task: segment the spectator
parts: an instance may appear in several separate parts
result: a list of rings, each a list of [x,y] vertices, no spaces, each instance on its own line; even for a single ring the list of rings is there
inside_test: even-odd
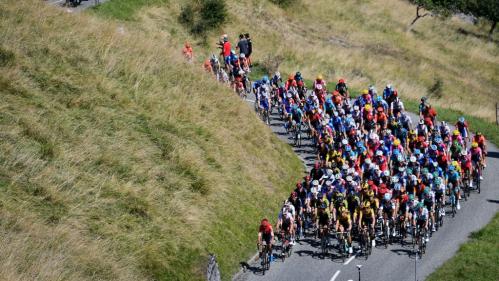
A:
[[[185,42],[184,49],[183,47],[182,52],[184,56],[187,60],[188,62],[192,62],[193,58],[193,51],[192,47],[189,42]]]
[[[223,37],[222,50],[222,54],[226,68],[230,65],[231,46],[231,45],[226,34],[224,34]]]
[[[245,38],[243,34],[240,34],[239,37],[239,41],[236,48],[237,49],[239,50],[239,55],[242,54],[244,54],[246,57],[248,53],[248,43],[246,38]]]
[[[246,32],[245,37],[247,41],[248,49],[247,47],[248,53],[245,54],[248,61],[250,67],[252,67],[251,55],[252,53],[252,41],[248,32],[247,34]]]

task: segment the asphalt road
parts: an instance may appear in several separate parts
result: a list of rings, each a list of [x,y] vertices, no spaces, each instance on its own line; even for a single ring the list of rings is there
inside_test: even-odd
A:
[[[334,255],[338,252],[334,249],[328,258],[323,259],[319,254],[319,247],[314,239],[307,237],[295,245],[292,256],[284,261],[278,260],[272,263],[269,271],[262,275],[259,264],[253,261],[246,270],[241,272],[233,278],[237,281],[251,281],[276,280],[297,281],[307,280],[342,281],[359,281],[359,272],[357,265],[362,265],[360,272],[362,281],[383,281],[387,280],[406,281],[423,280],[432,272],[455,254],[461,244],[466,242],[470,233],[479,229],[488,223],[499,209],[499,190],[496,185],[499,180],[499,152],[498,148],[489,143],[489,154],[482,184],[482,190],[480,194],[472,190],[471,197],[465,202],[461,201],[461,208],[454,219],[448,215],[444,218],[444,226],[435,232],[428,243],[426,254],[420,259],[416,259],[411,245],[403,246],[399,243],[394,243],[386,249],[377,245],[367,260],[364,256],[354,256],[344,262]],[[308,170],[314,163],[313,149],[310,142],[305,139],[302,148],[292,148],[303,161]],[[280,139],[292,145],[292,137],[286,134],[283,124],[275,111],[271,118],[270,128],[278,135]],[[417,123],[417,116],[411,114],[414,123]],[[253,106],[252,97],[247,101]],[[337,243],[333,239],[333,244]]]
[[[96,3],[102,3],[107,1],[109,0],[101,0],[95,1],[97,0],[92,0],[82,1],[80,5],[76,7],[67,6],[64,6],[66,0],[45,0],[48,4],[57,6],[65,8],[68,12],[78,12],[96,5]]]

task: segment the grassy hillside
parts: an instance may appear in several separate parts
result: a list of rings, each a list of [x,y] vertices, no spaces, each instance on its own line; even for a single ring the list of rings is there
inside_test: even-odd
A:
[[[163,34],[116,24],[87,14],[69,14],[36,0],[26,1],[7,0],[0,3],[0,187],[0,280],[202,280],[208,252],[216,253],[226,279],[237,268],[237,264],[255,251],[256,225],[262,216],[274,213],[290,186],[301,173],[302,165],[289,148],[278,140],[267,127],[257,120],[250,108],[232,93],[205,75],[198,67],[185,64],[178,56],[177,42],[166,40]]]
[[[499,245],[497,240],[497,236],[499,232],[499,214],[497,214],[488,225],[479,231],[472,234],[469,242],[461,246],[455,257],[450,260],[427,278],[427,281],[440,281],[467,280],[482,281],[497,280],[499,273],[498,260],[499,262]]]
[[[262,61],[270,54],[285,59],[280,69],[284,72],[300,70],[308,77],[315,77],[320,71],[331,81],[345,76],[354,88],[362,88],[371,83],[376,84],[380,90],[387,82],[396,85],[403,97],[416,100],[423,96],[430,96],[433,104],[447,108],[462,111],[473,116],[495,121],[495,103],[499,101],[496,90],[499,86],[499,32],[495,33],[493,41],[489,42],[479,36],[487,33],[488,28],[485,24],[473,25],[456,18],[445,21],[429,17],[420,20],[410,32],[405,31],[415,14],[415,8],[402,0],[369,0],[355,1],[333,0],[299,0],[297,4],[282,10],[268,0],[238,1],[227,0],[231,21],[221,30],[212,33],[209,49],[199,45],[197,50],[205,55],[214,50],[215,39],[223,32],[233,36],[246,31],[252,34],[255,47],[255,59]],[[200,38],[191,38],[177,22],[181,6],[185,1],[171,0],[152,8],[150,4],[131,15],[124,17],[117,12],[121,6],[128,6],[129,0],[122,1],[112,0],[97,10],[98,14],[123,20],[135,19],[146,29],[152,29],[182,40],[188,39],[200,42]],[[429,91],[438,81],[442,82],[441,90]]]

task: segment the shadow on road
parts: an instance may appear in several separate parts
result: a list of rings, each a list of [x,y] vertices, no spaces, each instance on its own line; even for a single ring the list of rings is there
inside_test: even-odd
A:
[[[487,157],[492,158],[499,158],[499,152],[494,152],[493,150],[492,152],[488,152]]]
[[[489,199],[487,199],[487,202],[492,203],[494,203],[499,204],[499,200]]]

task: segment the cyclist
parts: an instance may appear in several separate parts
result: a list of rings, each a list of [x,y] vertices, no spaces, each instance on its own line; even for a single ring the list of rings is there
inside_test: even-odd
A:
[[[434,214],[435,208],[435,194],[427,186],[423,192],[423,203],[429,213],[429,219],[431,219],[432,225],[432,230],[430,231],[434,232],[436,231],[435,224],[435,218]]]
[[[467,141],[468,139],[469,141],[468,123],[466,122],[464,117],[460,117],[455,125],[464,143],[465,148],[466,147]]]
[[[473,142],[471,146],[470,152],[472,164],[473,169],[478,169],[480,178],[482,181],[483,179],[481,172],[481,167],[483,164],[483,153],[477,142]]]
[[[479,131],[478,131],[473,138],[473,142],[476,142],[481,150],[482,152],[482,165],[485,169],[486,166],[486,162],[485,164],[487,152],[486,147],[486,140],[483,134]]]
[[[324,234],[328,233],[329,226],[331,218],[327,203],[323,202],[318,206],[317,220],[318,222],[318,236],[319,238],[323,236]]]
[[[460,173],[455,169],[454,165],[450,165],[448,168],[447,178],[448,182],[448,184],[452,184],[453,187],[457,190],[456,195],[457,206],[456,206],[459,211],[460,209],[460,190],[459,188],[461,180],[460,179]]]
[[[273,76],[271,80],[271,86],[276,87],[274,88],[278,88],[283,81],[282,80],[281,75],[279,71],[276,71]]]
[[[429,212],[428,210],[423,203],[424,202],[419,202],[415,207],[414,215],[413,220],[413,226],[415,230],[417,226],[420,229],[424,229],[427,233],[428,229],[429,216]],[[427,237],[424,237],[427,243],[429,239],[428,235],[425,236]]]
[[[352,242],[351,233],[352,225],[351,216],[349,211],[347,207],[342,206],[339,210],[339,215],[337,220],[336,223],[335,229],[339,232],[346,232],[347,238],[349,255],[353,253]]]
[[[335,88],[335,90],[341,94],[345,99],[349,99],[349,92],[348,87],[345,81],[345,79],[341,78],[340,78]]]
[[[298,237],[304,236],[303,235],[303,209],[304,205],[303,202],[298,196],[297,192],[292,192],[290,196],[289,201],[293,206],[295,210],[295,215],[294,220],[297,224],[297,228],[301,231],[298,233]]]
[[[367,228],[371,237],[372,243],[372,247],[375,247],[374,231],[375,223],[375,213],[369,201],[364,201],[361,205],[361,209],[359,215],[359,224],[358,222],[359,231],[363,229],[363,228]]]
[[[267,218],[264,218],[261,222],[259,227],[258,236],[258,241],[259,257],[262,258],[263,250],[263,246],[269,247],[268,248],[268,252],[270,257],[272,257],[272,247],[274,239],[274,232],[272,226],[269,222]],[[265,244],[262,243],[265,242]]]
[[[294,206],[288,202],[285,202],[283,209],[281,211],[278,216],[278,220],[276,229],[279,231],[284,231],[285,235],[290,235],[291,237],[291,245],[294,245],[295,223],[294,219],[295,215],[295,213]]]

